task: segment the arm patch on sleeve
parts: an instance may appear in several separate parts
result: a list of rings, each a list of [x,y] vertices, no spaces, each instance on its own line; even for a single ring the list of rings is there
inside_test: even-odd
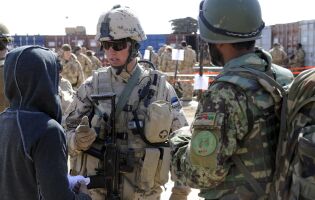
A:
[[[216,137],[215,134],[208,130],[202,130],[204,131],[197,132],[192,139],[192,148],[195,154],[201,156],[207,156],[211,154],[216,150],[218,142]]]

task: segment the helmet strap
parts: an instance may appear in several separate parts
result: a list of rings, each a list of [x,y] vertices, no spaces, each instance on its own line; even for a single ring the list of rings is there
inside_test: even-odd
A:
[[[127,73],[127,67],[130,62],[135,58],[138,56],[138,52],[140,47],[140,44],[134,40],[130,39],[129,42],[130,40],[131,45],[129,49],[129,54],[127,59],[124,65],[116,67],[118,70],[116,71],[116,75],[122,74],[121,73],[124,68]]]

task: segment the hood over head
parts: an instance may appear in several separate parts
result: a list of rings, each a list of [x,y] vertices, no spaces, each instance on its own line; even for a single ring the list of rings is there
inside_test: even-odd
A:
[[[5,88],[5,94],[9,100],[11,109],[22,110],[33,112],[43,112],[60,123],[61,121],[61,114],[60,99],[58,94],[59,78],[60,64],[55,54],[49,49],[38,46],[23,46],[12,50],[8,54],[4,66]]]

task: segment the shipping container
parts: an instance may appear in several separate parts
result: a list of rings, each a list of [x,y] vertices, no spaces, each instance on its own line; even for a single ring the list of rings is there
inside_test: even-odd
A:
[[[262,34],[261,38],[256,40],[256,46],[257,46],[267,51],[269,51],[271,49],[272,45],[272,30],[271,26],[267,26],[262,30]]]
[[[45,37],[40,35],[14,35],[13,38],[14,38],[13,43],[14,43],[14,47],[17,47],[27,45],[34,45],[45,46]]]
[[[147,47],[148,46],[152,46],[155,52],[157,52],[162,45],[167,43],[167,35],[163,34],[148,34],[146,40],[140,42],[140,51],[143,56],[144,54],[144,52]]]
[[[305,54],[305,66],[315,66],[315,20],[309,20],[307,21],[301,21],[299,24],[301,32],[300,33],[300,42],[302,45],[303,50],[304,48]]]
[[[272,43],[276,43],[276,42],[283,46],[284,49],[287,53],[289,57],[294,54],[294,52],[298,43],[300,42],[300,29],[299,22],[293,22],[295,23],[280,24],[272,25]]]

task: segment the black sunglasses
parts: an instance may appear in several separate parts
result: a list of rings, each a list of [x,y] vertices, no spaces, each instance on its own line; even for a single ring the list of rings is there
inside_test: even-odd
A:
[[[122,40],[104,41],[101,42],[102,46],[105,50],[109,50],[110,47],[112,47],[112,49],[116,51],[120,51],[126,48],[127,48],[128,41],[126,39],[122,39]]]

